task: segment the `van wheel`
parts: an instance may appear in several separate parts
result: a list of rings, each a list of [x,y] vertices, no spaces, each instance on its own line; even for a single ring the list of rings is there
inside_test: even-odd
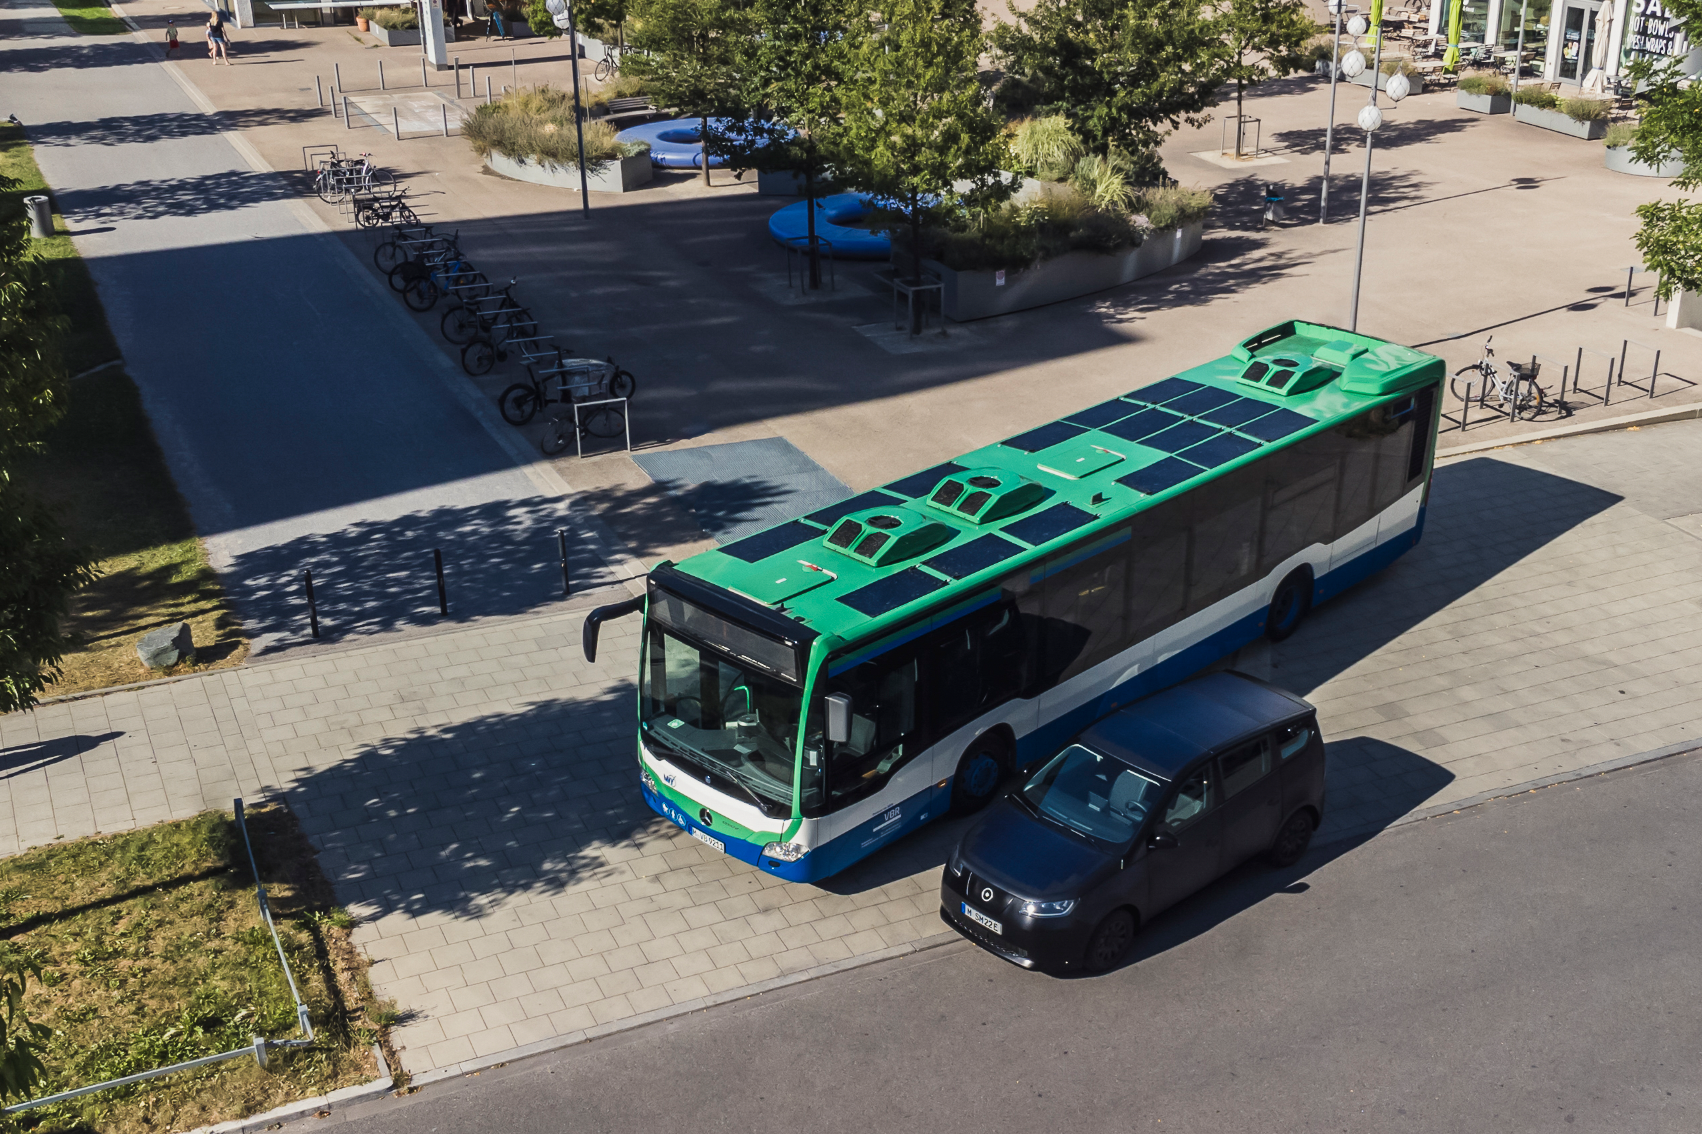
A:
[[[1101,973],[1113,968],[1125,958],[1132,944],[1136,926],[1134,917],[1128,909],[1118,909],[1109,914],[1096,928],[1089,940],[1084,957],[1084,967],[1088,972]]]
[[[1270,864],[1279,868],[1285,868],[1294,864],[1304,855],[1314,831],[1314,825],[1311,814],[1303,809],[1292,814],[1277,835],[1265,857]]]
[[[1006,773],[1006,756],[1004,746],[997,737],[983,737],[977,739],[961,758],[952,782],[951,813],[960,816],[972,814],[984,808],[996,795]]]
[[[1309,569],[1302,568],[1290,573],[1278,586],[1270,602],[1265,622],[1265,637],[1274,642],[1283,641],[1296,631],[1309,610],[1312,590],[1312,576]]]

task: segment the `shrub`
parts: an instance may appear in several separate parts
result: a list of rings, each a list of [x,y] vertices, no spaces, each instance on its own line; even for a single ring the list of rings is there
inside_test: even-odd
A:
[[[1382,75],[1391,76],[1398,74],[1406,75],[1410,78],[1418,74],[1418,70],[1410,60],[1402,58],[1383,62],[1380,68]]]
[[[1605,146],[1612,148],[1627,147],[1631,145],[1636,138],[1637,130],[1636,124],[1627,122],[1619,122],[1609,126],[1603,140]]]
[[[1044,180],[1060,181],[1070,176],[1084,152],[1084,146],[1070,129],[1067,120],[1062,115],[1040,118],[1029,118],[1016,123],[1010,134],[1009,146],[1014,158],[1024,171]]]
[[[1559,104],[1559,98],[1554,92],[1540,87],[1521,87],[1513,96],[1514,101],[1519,104],[1545,109],[1555,109]]]
[[[462,131],[472,148],[484,158],[495,152],[512,159],[534,161],[547,166],[577,166],[578,140],[575,132],[572,93],[545,85],[513,95],[498,103],[477,106],[463,122]],[[614,159],[648,152],[648,144],[618,141],[613,125],[593,119],[583,125],[587,171],[598,172]]]
[[[1568,98],[1559,101],[1559,109],[1573,120],[1583,123],[1605,120],[1611,115],[1612,105],[1611,101],[1587,98]]]
[[[1124,154],[1114,150],[1107,156],[1089,155],[1079,158],[1069,178],[1070,185],[1094,208],[1113,212],[1128,213],[1134,197],[1134,190],[1128,182],[1132,164]]]
[[[1133,208],[1137,213],[1145,217],[1153,229],[1160,230],[1175,228],[1203,219],[1208,213],[1213,202],[1213,192],[1208,189],[1177,186],[1146,187],[1137,192]]]
[[[371,23],[389,30],[405,30],[419,28],[417,10],[410,6],[402,7],[363,8],[359,10],[359,14]]]
[[[1462,92],[1477,95],[1507,95],[1511,88],[1507,79],[1501,75],[1493,74],[1486,75],[1475,74],[1459,78],[1458,89]]]

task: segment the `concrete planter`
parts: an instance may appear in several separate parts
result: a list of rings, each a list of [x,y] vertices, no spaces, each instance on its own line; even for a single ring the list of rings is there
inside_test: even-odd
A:
[[[1424,76],[1417,74],[1412,74],[1407,76],[1410,86],[1410,94],[1416,95],[1424,92]],[[1349,81],[1355,84],[1370,88],[1371,73],[1367,71]],[[1394,76],[1378,73],[1377,89],[1384,92],[1387,88],[1387,81]]]
[[[373,22],[369,27],[369,32],[387,47],[420,45],[422,41],[421,28],[401,29],[387,29]]]
[[[1608,125],[1606,120],[1580,122],[1558,110],[1551,110],[1524,104],[1514,104],[1513,115],[1515,120],[1574,137],[1587,140],[1597,140],[1604,136]]]
[[[494,152],[486,159],[486,165],[495,172],[522,181],[577,191],[580,187],[579,170],[574,166],[557,166],[516,159]],[[638,155],[610,161],[599,171],[588,171],[588,186],[591,191],[618,193],[628,192],[652,180],[654,171],[647,154]]]
[[[1000,315],[1070,299],[1124,284],[1171,267],[1197,253],[1203,240],[1203,222],[1197,221],[1175,229],[1150,234],[1140,247],[1108,255],[1082,251],[1072,252],[1019,271],[1006,271],[1002,286],[995,271],[955,271],[933,260],[923,263],[942,280],[942,304],[944,316],[960,322]]]
[[[1457,106],[1463,109],[1486,114],[1506,114],[1511,112],[1513,104],[1510,94],[1496,94],[1492,95],[1476,94],[1460,91],[1457,95]]]
[[[1629,147],[1604,147],[1604,164],[1607,169],[1625,174],[1648,177],[1675,178],[1682,172],[1683,164],[1680,160],[1670,160],[1657,167],[1636,160]]]

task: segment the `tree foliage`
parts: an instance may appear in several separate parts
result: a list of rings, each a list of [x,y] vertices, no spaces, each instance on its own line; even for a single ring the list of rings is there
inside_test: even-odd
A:
[[[38,953],[0,942],[0,1099],[28,1100],[49,1076],[40,1057],[53,1033],[46,1025],[30,1020],[24,1010],[23,999],[29,976],[40,982],[44,962]]]
[[[32,707],[39,693],[60,674],[59,662],[70,641],[61,628],[73,591],[94,577],[88,553],[69,545],[51,513],[20,490],[13,477],[18,458],[40,449],[40,436],[64,412],[66,378],[57,345],[66,323],[54,310],[49,286],[29,245],[26,222],[13,216],[0,223],[0,713]],[[17,184],[0,178],[0,190]]]
[[[1630,149],[1637,160],[1657,167],[1675,159],[1682,163],[1682,171],[1671,184],[1687,192],[1702,187],[1702,88],[1682,72],[1680,59],[1638,61],[1628,69],[1641,88],[1642,114]],[[1659,274],[1657,295],[1668,300],[1678,291],[1702,291],[1702,204],[1657,201],[1638,207],[1636,213],[1642,223],[1634,239],[1648,269]],[[1693,43],[1702,26],[1702,0],[1666,0],[1664,8]]]
[[[644,79],[656,103],[700,119],[705,144],[704,181],[709,182],[709,158],[716,140],[709,136],[709,117],[736,114],[741,110],[739,64],[747,52],[753,21],[749,4],[741,0],[632,0],[628,9],[632,20],[630,41],[636,53],[623,59],[622,68]]]
[[[1012,0],[1012,22],[998,26],[992,40],[1002,65],[1033,91],[1033,97],[1049,113],[1063,114],[1091,152],[1107,155],[1115,148],[1136,156],[1152,153],[1169,132],[1184,122],[1201,126],[1223,80],[1221,32],[1208,7],[1161,0],[1039,0],[1029,11],[1020,10]]]
[[[881,22],[859,20],[848,34],[848,65],[842,94],[844,175],[850,186],[875,195],[910,233],[911,280],[921,279],[921,230],[930,220],[962,204],[984,206],[1008,196],[1009,188],[998,175],[1005,156],[1001,122],[988,105],[976,73],[985,42],[974,0],[882,0]]]
[[[1269,79],[1292,74],[1307,65],[1309,43],[1320,33],[1321,27],[1308,12],[1305,0],[1221,0],[1214,17],[1221,39],[1223,56],[1221,70],[1224,80],[1235,84],[1237,121],[1242,115],[1245,90]],[[1236,130],[1236,154],[1240,154],[1241,130]]]
[[[1646,269],[1658,273],[1657,296],[1669,300],[1678,291],[1702,292],[1702,203],[1676,201],[1650,203],[1638,207],[1636,213],[1643,224],[1633,239],[1642,256]]]

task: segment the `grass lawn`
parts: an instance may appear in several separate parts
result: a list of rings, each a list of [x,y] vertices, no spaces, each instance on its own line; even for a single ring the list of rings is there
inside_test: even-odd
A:
[[[61,14],[76,32],[87,35],[110,35],[127,33],[129,29],[112,11],[108,5],[97,0],[86,0],[82,3],[75,0],[54,0]]]
[[[296,1038],[295,1012],[275,949],[259,913],[242,838],[230,814],[209,812],[133,832],[37,848],[0,862],[0,939],[44,955],[44,982],[31,981],[24,1003],[30,1016],[56,1030],[44,1060],[53,1078],[43,1095],[251,1044],[251,1037]],[[288,809],[275,804],[247,812],[249,833],[287,956],[320,1041],[310,1050],[274,1053],[265,1072],[250,1058],[233,1060],[39,1109],[19,1116],[32,1134],[163,1134],[239,1117],[377,1077],[371,1048],[395,1014],[373,1001],[364,961],[349,941],[350,917],[332,904],[332,892]]]
[[[76,595],[69,627],[82,643],[65,657],[63,677],[45,693],[54,696],[145,680],[152,675],[137,658],[133,643],[147,630],[187,620],[198,648],[195,660],[173,668],[173,673],[231,665],[246,658],[247,643],[211,568],[145,416],[136,387],[119,366],[71,382],[66,416],[45,436],[46,453],[22,461],[16,475],[26,490],[49,503],[72,539],[95,550],[101,577]],[[33,243],[45,261],[50,283],[72,325],[62,348],[72,375],[120,357],[91,278],[67,235]],[[20,183],[0,194],[0,216],[17,216],[24,195],[47,190],[20,128],[0,123],[0,173]],[[63,219],[55,214],[55,232],[65,233]]]

